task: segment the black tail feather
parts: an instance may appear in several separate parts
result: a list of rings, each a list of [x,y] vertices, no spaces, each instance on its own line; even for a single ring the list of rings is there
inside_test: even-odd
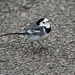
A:
[[[1,36],[13,35],[24,35],[26,33],[7,33],[9,34],[4,34],[0,35]]]

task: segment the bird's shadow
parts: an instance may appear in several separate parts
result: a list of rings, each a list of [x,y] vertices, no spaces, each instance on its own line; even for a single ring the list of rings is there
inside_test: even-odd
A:
[[[35,48],[31,50],[33,54],[39,54],[44,53],[44,54],[48,53],[48,47],[37,47],[39,48]]]

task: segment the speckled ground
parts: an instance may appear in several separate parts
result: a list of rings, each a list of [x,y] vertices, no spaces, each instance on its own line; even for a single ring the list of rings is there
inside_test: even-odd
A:
[[[34,51],[33,49],[30,45],[30,43],[25,42],[25,40],[16,35],[12,36],[0,37],[0,75],[75,75],[75,0],[0,0],[0,34],[14,32],[19,32],[21,31],[23,27],[25,27],[29,25],[29,23],[36,21],[40,18],[42,17],[46,17],[53,20],[56,23],[51,22],[52,30],[49,38],[45,39],[44,41],[40,41],[43,45],[45,47],[44,51],[43,49],[41,49],[40,45],[36,42],[34,42]],[[29,46],[31,47],[28,47]]]

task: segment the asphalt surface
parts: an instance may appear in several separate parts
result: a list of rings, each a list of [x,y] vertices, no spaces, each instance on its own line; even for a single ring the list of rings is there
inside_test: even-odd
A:
[[[22,28],[26,27],[31,23],[38,20],[39,18],[44,17],[48,18],[53,20],[53,22],[50,22],[52,29],[50,36],[50,37],[42,41],[40,41],[44,47],[44,49],[42,49],[40,45],[36,42],[34,42],[34,50],[32,46],[29,45],[31,44],[27,42],[22,38],[17,35],[11,36],[6,36],[0,37],[0,75],[75,75],[75,0],[0,0],[0,35],[6,33],[19,32],[23,29]]]

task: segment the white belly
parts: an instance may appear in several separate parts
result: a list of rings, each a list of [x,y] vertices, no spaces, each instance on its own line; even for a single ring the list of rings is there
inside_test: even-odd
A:
[[[45,34],[47,35],[39,36],[33,35],[29,37],[30,36],[24,36],[25,38],[26,39],[31,42],[36,41],[42,40],[48,37],[49,35],[50,34]]]

